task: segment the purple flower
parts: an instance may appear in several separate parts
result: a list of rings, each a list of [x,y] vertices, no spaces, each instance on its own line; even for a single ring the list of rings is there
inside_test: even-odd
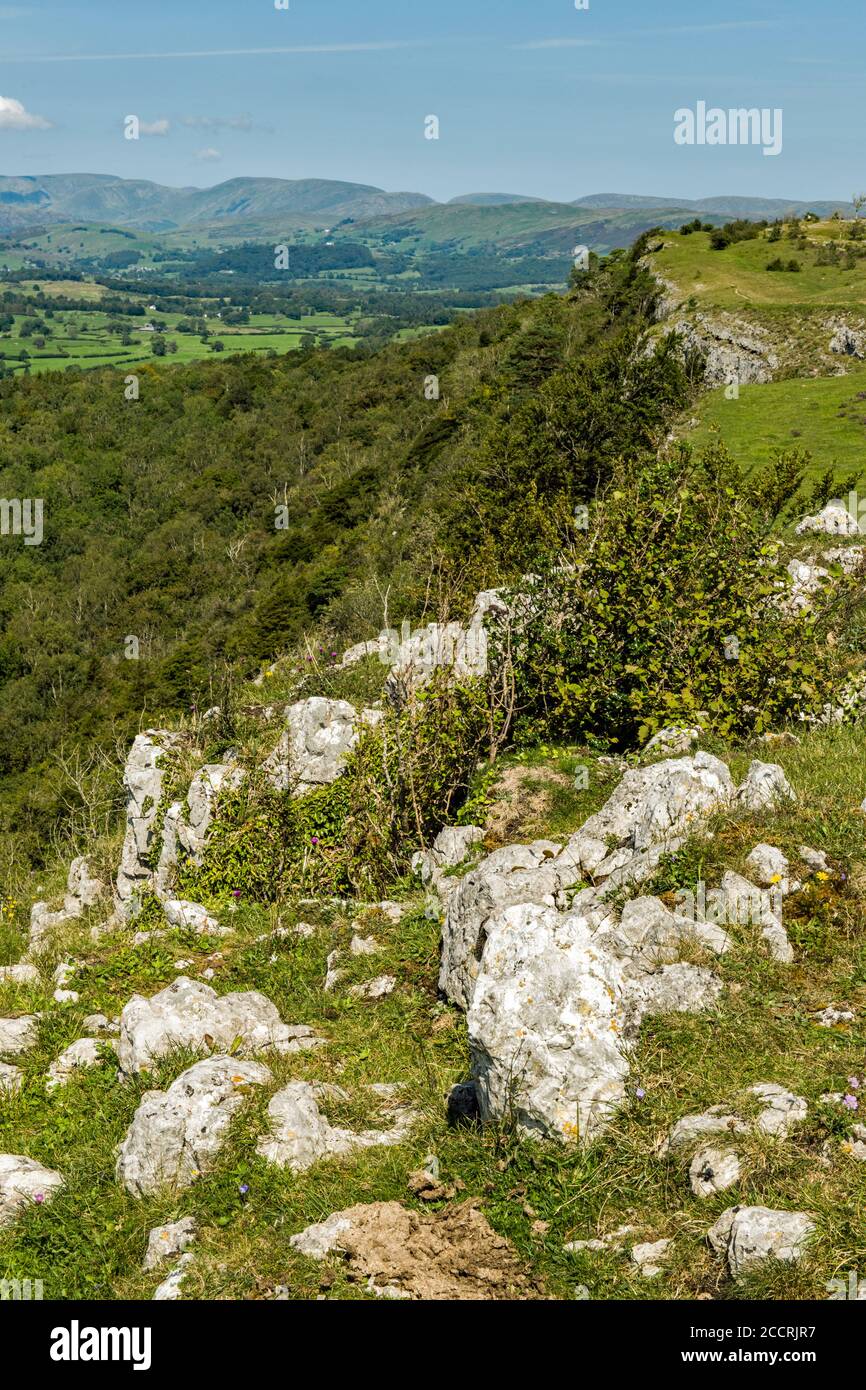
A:
[[[37,1204],[41,1204],[45,1201],[44,1193],[40,1192],[35,1194],[34,1195],[34,1200]]]
[[[642,1087],[638,1087],[635,1092],[636,1099],[641,1099],[645,1098],[646,1092]]]
[[[315,835],[311,836],[311,842],[314,846],[319,843],[319,837]]]
[[[239,1186],[239,1192],[242,1197],[246,1196],[249,1191],[249,1185],[245,1183]]]
[[[860,1079],[856,1076],[848,1077],[848,1084],[851,1090],[859,1090],[861,1085]]]
[[[845,1107],[851,1110],[857,1110],[859,1107],[859,1103],[856,1097],[850,1094],[844,1096],[842,1103]]]

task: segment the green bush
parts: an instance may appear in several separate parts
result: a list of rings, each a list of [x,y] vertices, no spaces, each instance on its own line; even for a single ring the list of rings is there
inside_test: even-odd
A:
[[[787,617],[777,602],[786,579],[771,531],[801,483],[803,459],[796,454],[784,455],[770,473],[748,483],[723,449],[715,446],[696,462],[683,447],[671,458],[647,465],[636,477],[623,465],[593,509],[588,531],[575,544],[569,558],[540,577],[531,595],[528,614],[511,638],[516,729],[518,738],[603,739],[627,748],[665,723],[698,719],[724,735],[745,735],[775,726],[822,705],[839,679],[839,668],[824,640],[831,623],[839,626],[854,598],[856,580],[834,587],[833,609],[817,600],[810,614]]]
[[[296,893],[377,895],[408,870],[412,849],[429,842],[441,827],[455,818],[480,755],[498,729],[482,681],[461,685],[436,677],[398,708],[390,708],[376,727],[367,729],[346,761],[346,770],[334,783],[300,797],[276,790],[260,769],[251,769],[237,791],[221,801],[201,868],[189,864],[181,870],[177,886],[182,895],[215,899],[233,894],[260,902],[271,902]]]

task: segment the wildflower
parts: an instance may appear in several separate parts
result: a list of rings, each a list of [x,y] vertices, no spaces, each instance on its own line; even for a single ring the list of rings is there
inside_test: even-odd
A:
[[[248,1194],[249,1190],[249,1184],[244,1183],[239,1186],[239,1192],[242,1197],[244,1197]]]
[[[819,871],[816,875],[817,879],[822,882],[827,881],[829,877],[828,873],[823,871]]]
[[[233,890],[232,895],[235,899],[239,899],[241,896],[241,890]]]
[[[311,836],[311,842],[314,846],[319,843],[319,837],[315,835]]]
[[[848,1083],[849,1087],[852,1091],[859,1090],[862,1084],[860,1078],[853,1076],[848,1078]]]
[[[645,1098],[646,1092],[642,1087],[638,1087],[635,1092],[635,1095],[637,1099],[641,1100]]]
[[[45,1201],[44,1193],[40,1192],[34,1194],[34,1200],[37,1204],[41,1204]]]
[[[859,1103],[856,1097],[851,1094],[846,1094],[843,1099],[842,1104],[847,1108],[851,1110],[855,1110],[859,1108]]]

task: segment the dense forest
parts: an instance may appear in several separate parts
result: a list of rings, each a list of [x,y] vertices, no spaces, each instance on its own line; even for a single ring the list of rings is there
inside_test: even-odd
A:
[[[0,497],[42,500],[44,537],[36,546],[11,533],[0,541],[0,805],[3,826],[35,861],[65,802],[57,765],[79,746],[116,748],[138,726],[215,704],[222,680],[245,680],[310,634],[327,651],[375,634],[386,623],[465,615],[475,591],[551,567],[581,532],[580,511],[614,480],[631,489],[655,460],[674,414],[687,403],[701,368],[669,337],[644,350],[659,288],[643,264],[649,236],[576,278],[570,293],[489,309],[424,339],[379,350],[303,351],[275,359],[229,358],[167,370],[139,368],[136,393],[117,372],[69,372],[0,383]],[[644,672],[635,632],[656,652],[663,637],[642,627],[650,606],[589,652],[582,637],[561,628],[524,662],[528,720],[567,735],[634,736],[648,704],[662,699],[655,675],[636,693],[622,672]],[[613,568],[597,574],[597,591],[620,585],[619,558],[643,543],[637,522],[674,498],[674,511],[661,529],[672,549],[660,548],[658,585],[679,568],[686,588],[701,568],[700,507],[681,537],[677,474],[644,485],[650,505],[632,496],[621,530],[598,543]],[[719,591],[734,593],[741,613],[749,606],[728,571],[741,563],[743,535],[717,547]],[[799,484],[791,465],[774,494],[748,498],[753,513],[773,513]],[[624,689],[615,708],[582,689],[580,670]],[[747,691],[763,688],[778,654],[768,646]],[[715,464],[710,489],[730,489],[723,462]],[[703,633],[712,674],[719,644]],[[733,684],[726,697],[735,708],[747,689]],[[701,665],[692,648],[685,684]],[[786,710],[776,681],[775,713]]]
[[[205,700],[220,662],[249,675],[318,623],[335,644],[377,631],[383,622],[459,605],[472,591],[533,564],[543,543],[557,544],[576,503],[591,494],[619,454],[659,441],[669,410],[684,400],[687,384],[673,353],[635,359],[633,341],[655,293],[638,261],[640,246],[572,295],[496,308],[416,343],[390,346],[377,353],[307,351],[277,360],[229,359],[171,370],[141,369],[138,400],[132,400],[119,374],[71,372],[3,383],[0,396],[0,496],[43,499],[45,539],[36,547],[11,534],[0,543],[0,684],[0,751],[5,826],[38,838],[58,809],[51,802],[51,760],[61,746],[124,737],[133,726]]]

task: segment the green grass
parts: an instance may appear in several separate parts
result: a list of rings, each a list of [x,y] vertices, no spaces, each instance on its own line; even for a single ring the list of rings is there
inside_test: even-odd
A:
[[[666,279],[677,285],[685,300],[695,299],[697,307],[713,306],[730,310],[753,308],[761,310],[832,309],[847,312],[862,311],[866,302],[866,259],[860,260],[854,269],[815,265],[816,244],[801,252],[784,235],[780,241],[769,244],[765,234],[757,239],[735,243],[720,251],[710,249],[710,235],[702,232],[684,236],[674,232],[664,234],[664,248],[652,257],[653,267]],[[800,273],[767,272],[766,264],[777,257],[802,263]],[[835,231],[838,224],[821,224],[814,229],[806,228],[809,237],[824,242],[828,241],[827,227]],[[837,231],[842,247],[862,248],[866,243],[848,241]]]
[[[866,457],[866,366],[858,363],[845,376],[782,380],[765,384],[739,386],[739,399],[727,399],[724,386],[703,394],[690,409],[679,431],[698,451],[715,441],[724,443],[738,462],[749,470],[769,464],[780,452],[795,448],[808,451],[812,457],[810,472],[818,476],[831,468],[860,471]]]

